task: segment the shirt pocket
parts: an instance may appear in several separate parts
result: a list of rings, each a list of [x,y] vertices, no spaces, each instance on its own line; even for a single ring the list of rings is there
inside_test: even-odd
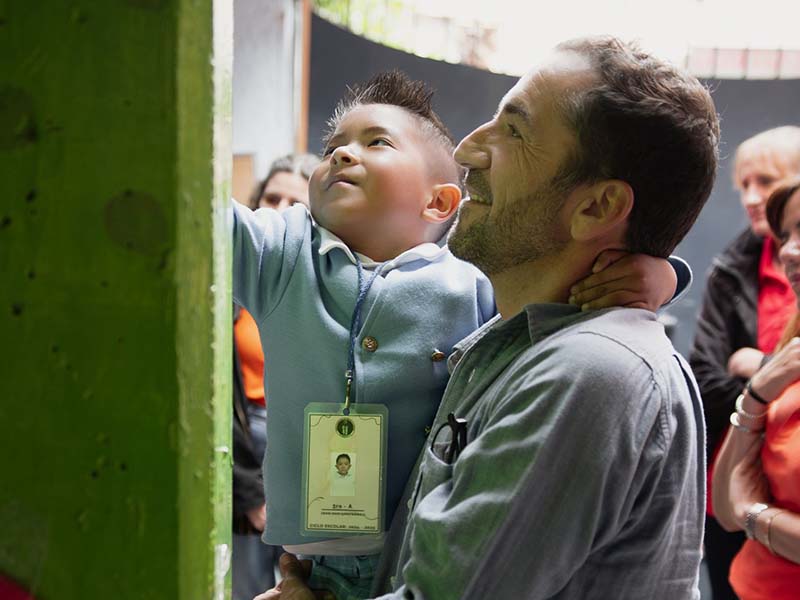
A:
[[[440,442],[442,443],[434,444],[433,449],[429,444],[426,448],[420,471],[420,479],[416,501],[417,502],[426,496],[430,491],[444,483],[448,482],[452,479],[453,465],[446,463],[443,457],[449,443]]]

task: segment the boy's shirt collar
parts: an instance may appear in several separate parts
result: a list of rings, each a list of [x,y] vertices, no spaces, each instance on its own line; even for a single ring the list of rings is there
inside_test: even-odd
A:
[[[447,251],[447,247],[438,245],[432,242],[426,242],[405,251],[393,259],[386,262],[382,272],[386,272],[419,259],[431,262],[436,260]],[[341,249],[352,263],[356,264],[355,254],[338,236],[316,223],[320,236],[319,255],[324,255],[336,248]],[[364,269],[373,269],[381,264],[362,254],[357,255]]]

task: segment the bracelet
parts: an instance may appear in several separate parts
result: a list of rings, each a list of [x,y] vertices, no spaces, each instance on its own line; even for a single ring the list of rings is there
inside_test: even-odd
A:
[[[748,380],[745,387],[746,392],[755,400],[760,403],[766,405],[770,404],[762,396],[755,392],[753,388],[750,380]]]
[[[765,410],[764,412],[758,414],[750,413],[744,410],[743,407],[744,394],[740,394],[737,398],[735,404],[735,408],[737,413],[742,417],[744,417],[750,420],[755,420],[763,418],[766,416],[768,411]]]
[[[769,508],[767,504],[757,502],[753,504],[747,509],[745,519],[744,528],[747,539],[756,540],[755,529],[757,519],[760,513]]]
[[[733,412],[730,416],[730,424],[736,429],[743,432],[748,433],[754,434],[761,433],[764,428],[762,427],[757,429],[755,428],[751,428],[741,424],[739,416],[740,416],[738,412]]]
[[[768,520],[766,526],[766,534],[765,545],[772,555],[776,555],[771,543],[771,529],[772,523],[776,516],[787,511],[783,510],[779,510],[771,515]]]

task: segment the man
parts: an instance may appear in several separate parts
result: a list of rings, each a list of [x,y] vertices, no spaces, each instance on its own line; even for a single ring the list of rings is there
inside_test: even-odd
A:
[[[691,227],[712,187],[717,157],[718,121],[709,94],[696,80],[639,51],[609,38],[566,42],[508,92],[494,118],[471,133],[456,149],[455,158],[468,169],[467,186],[471,198],[463,204],[448,242],[454,254],[477,265],[492,280],[500,316],[460,343],[449,362],[453,372],[416,475],[407,489],[409,514],[396,516],[384,556],[386,598],[696,598],[704,502],[704,442],[702,410],[689,368],[672,348],[652,313],[632,308],[583,313],[567,304],[573,283],[589,273],[598,254],[611,248],[666,256]],[[297,560],[284,555],[282,598],[313,598]],[[277,598],[275,590],[258,598]]]

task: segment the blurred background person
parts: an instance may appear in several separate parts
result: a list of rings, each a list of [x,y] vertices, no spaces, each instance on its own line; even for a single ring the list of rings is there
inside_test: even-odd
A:
[[[778,345],[779,350],[768,363],[755,373],[736,401],[735,412],[729,417],[733,424],[716,461],[713,482],[713,505],[717,521],[728,531],[745,531],[748,539],[733,560],[730,571],[730,583],[741,600],[789,600],[800,595],[800,338],[800,322],[796,310]],[[779,245],[779,254],[795,296],[795,306],[800,296],[800,177],[775,189],[767,205],[767,218]]]
[[[749,220],[749,226],[719,255],[714,258],[707,282],[690,359],[702,396],[708,434],[707,446],[710,466],[724,436],[735,401],[746,380],[754,374],[773,351],[787,322],[794,310],[795,296],[783,272],[765,213],[765,202],[780,180],[800,173],[800,127],[784,126],[762,132],[746,140],[737,148],[734,164],[734,183]],[[714,520],[710,493],[705,535],[705,549],[714,600],[736,599],[728,581],[729,564],[745,540],[740,532],[728,533]],[[709,468],[709,481],[713,472]]]
[[[262,464],[266,443],[266,401],[264,387],[264,356],[256,322],[248,312],[239,306],[234,306],[234,360],[233,435],[234,445],[232,583],[233,600],[251,600],[254,596],[275,585],[273,568],[282,549],[262,543],[261,536],[266,520],[262,472]],[[283,210],[297,203],[308,205],[308,179],[319,161],[318,157],[308,154],[283,156],[273,162],[266,177],[255,187],[247,203],[253,210],[264,207]]]
[[[308,180],[319,161],[318,157],[312,154],[299,154],[280,157],[273,162],[266,177],[256,185],[251,194],[248,204],[253,210],[266,207],[281,211],[297,203],[308,205]]]

